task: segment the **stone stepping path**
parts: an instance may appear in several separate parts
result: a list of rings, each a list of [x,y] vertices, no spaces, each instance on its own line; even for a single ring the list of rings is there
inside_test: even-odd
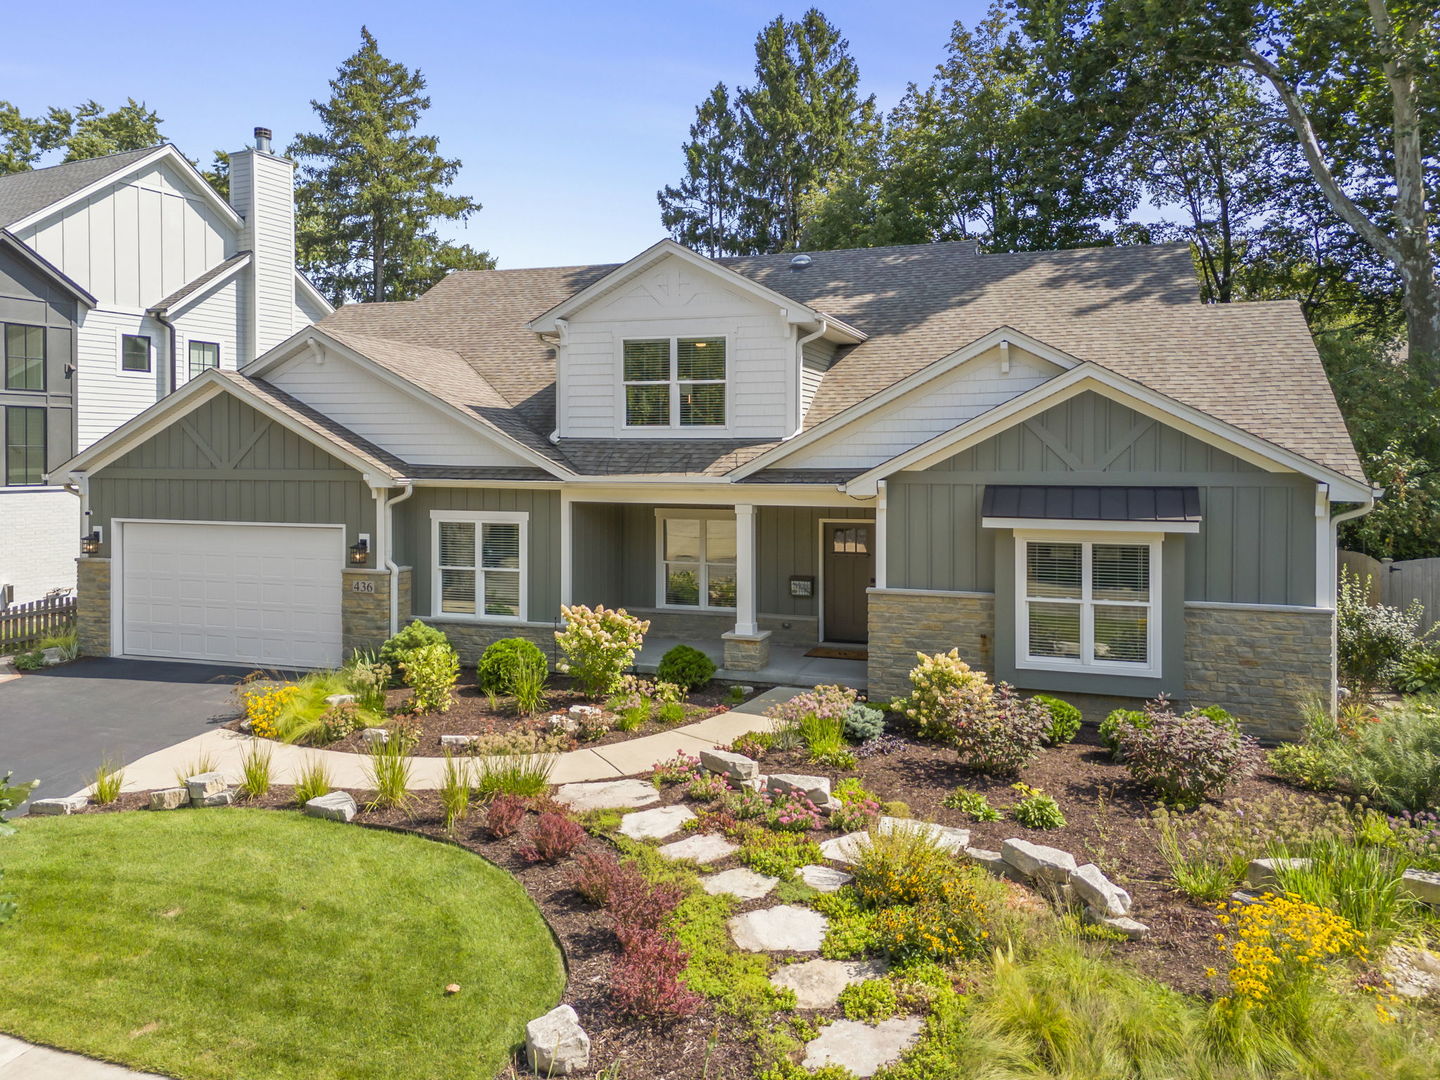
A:
[[[758,899],[768,894],[778,884],[778,878],[759,874],[747,868],[736,868],[712,875],[702,876],[700,882],[703,889],[711,895],[724,894],[734,896],[742,900]]]
[[[729,856],[739,850],[739,846],[727,840],[719,834],[698,834],[662,846],[657,850],[660,855],[669,859],[686,859],[703,864],[719,861]]]
[[[969,830],[927,822],[883,816],[878,821],[876,828],[881,835],[888,835],[898,830],[912,830],[929,835],[939,847],[951,854],[959,853],[969,844],[970,836]],[[856,831],[820,844],[822,854],[829,860],[851,866],[858,862],[861,852],[871,843],[868,831]]]
[[[835,868],[814,864],[799,867],[798,875],[805,884],[821,893],[833,893],[854,880],[853,875]]]
[[[620,833],[634,840],[657,840],[666,838],[680,831],[688,821],[694,820],[696,816],[689,808],[681,804],[676,804],[630,813],[623,818],[619,827]]]
[[[807,1044],[803,1067],[812,1070],[831,1064],[843,1066],[859,1077],[871,1077],[883,1066],[893,1063],[918,1039],[924,1022],[918,1017],[899,1017],[873,1024],[849,1020],[838,1020],[826,1026],[816,1038]]]
[[[836,1006],[840,992],[848,985],[883,976],[885,967],[875,961],[845,961],[818,959],[779,967],[769,980],[776,988],[794,990],[798,1009],[826,1009]]]
[[[577,812],[608,809],[635,809],[653,804],[660,800],[660,794],[651,782],[637,779],[563,784],[557,789],[554,798]]]
[[[753,911],[732,917],[727,923],[732,939],[739,949],[750,952],[819,952],[828,926],[828,918],[810,908],[796,905],[782,905]]]

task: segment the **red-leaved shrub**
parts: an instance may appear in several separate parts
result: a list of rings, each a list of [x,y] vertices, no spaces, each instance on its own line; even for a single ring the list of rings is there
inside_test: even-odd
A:
[[[626,864],[614,881],[607,905],[607,912],[614,932],[624,948],[630,948],[633,943],[646,935],[658,932],[664,922],[675,910],[684,897],[684,891],[679,885],[648,882],[638,869]]]
[[[576,858],[576,866],[571,878],[571,885],[582,897],[591,903],[601,907],[608,906],[620,882],[628,876],[639,874],[633,867],[622,866],[614,856],[604,851],[593,850],[580,852]]]
[[[1230,787],[1254,772],[1263,758],[1257,741],[1241,731],[1238,724],[1229,715],[1217,710],[1192,710],[1178,717],[1163,700],[1146,708],[1142,722],[1122,725],[1116,734],[1119,757],[1134,779],[1166,801],[1183,806],[1194,806],[1208,798],[1219,798]]]
[[[547,812],[541,814],[531,835],[529,842],[518,849],[520,855],[528,861],[555,863],[575,850],[585,839],[585,831],[578,823],[557,813]]]
[[[611,968],[609,986],[610,997],[621,1013],[635,1017],[679,1017],[692,1015],[701,1003],[701,996],[690,990],[680,979],[689,957],[678,944],[657,931],[652,930],[639,935],[630,942]]]
[[[512,835],[517,831],[526,812],[527,800],[521,796],[506,794],[495,798],[487,808],[484,822],[486,830],[496,839],[503,839]]]

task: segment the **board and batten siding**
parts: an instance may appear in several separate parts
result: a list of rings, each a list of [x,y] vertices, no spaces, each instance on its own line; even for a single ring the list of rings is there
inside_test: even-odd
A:
[[[432,611],[435,554],[432,550],[431,511],[446,510],[521,512],[528,514],[527,614],[529,621],[547,623],[559,618],[560,504],[559,491],[509,488],[501,489],[416,487],[414,495],[393,508],[397,563],[412,566],[414,614],[429,617],[436,614]]]
[[[1043,383],[1061,371],[1058,366],[1011,345],[1009,372],[1002,371],[1001,349],[997,346],[836,431],[831,435],[786,457],[783,464],[789,468],[870,468],[947,431]]]
[[[1165,545],[1184,544],[1185,601],[1309,606],[1315,604],[1315,482],[1297,475],[1269,473],[1090,391],[994,436],[926,470],[896,474],[888,480],[887,585],[892,588],[990,592],[996,588],[996,531],[981,527],[981,503],[985,484],[1053,484],[1197,486],[1203,518],[1198,534],[1170,537]]]
[[[414,464],[512,467],[532,464],[493,440],[379,378],[359,364],[329,348],[305,350],[264,377],[272,383],[366,439]]]
[[[780,438],[793,432],[796,406],[795,336],[775,305],[722,284],[720,277],[670,256],[571,315],[558,367],[559,428],[562,436],[576,438],[647,437],[735,437]],[[727,336],[727,426],[625,429],[621,348],[625,338]]]
[[[375,537],[375,501],[359,473],[303,437],[278,424],[228,393],[221,393],[90,476],[91,526],[104,526],[104,558],[109,556],[115,518],[262,523],[345,524],[347,547],[363,532]]]

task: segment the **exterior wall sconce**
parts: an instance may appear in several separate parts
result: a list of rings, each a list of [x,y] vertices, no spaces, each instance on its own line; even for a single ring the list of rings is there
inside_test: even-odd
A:
[[[83,555],[96,555],[100,553],[103,541],[102,529],[97,527],[88,534],[81,537],[80,546]]]
[[[369,534],[361,534],[354,545],[349,547],[349,564],[353,566],[365,566],[369,558]]]

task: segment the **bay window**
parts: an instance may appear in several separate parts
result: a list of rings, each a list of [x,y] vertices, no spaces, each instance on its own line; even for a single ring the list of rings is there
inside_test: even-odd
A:
[[[523,621],[525,617],[527,513],[437,510],[431,512],[433,565],[433,615],[493,621]]]
[[[727,424],[726,392],[726,339],[722,337],[680,337],[624,340],[622,347],[622,371],[625,399],[625,427],[630,428],[653,427],[723,427]]]
[[[736,519],[727,511],[657,511],[659,570],[657,606],[732,611],[736,609],[737,577]]]

